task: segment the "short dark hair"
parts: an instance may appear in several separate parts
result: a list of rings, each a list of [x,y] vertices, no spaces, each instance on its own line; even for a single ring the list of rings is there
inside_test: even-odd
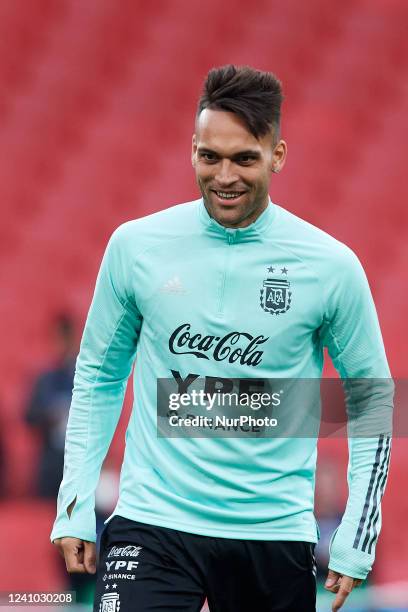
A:
[[[244,122],[252,134],[258,139],[274,129],[276,138],[279,134],[280,126],[281,105],[283,100],[282,86],[280,81],[273,73],[260,71],[247,66],[236,66],[231,64],[211,69],[208,73],[201,96],[198,103],[197,118],[204,109],[221,110],[232,112],[238,115]]]

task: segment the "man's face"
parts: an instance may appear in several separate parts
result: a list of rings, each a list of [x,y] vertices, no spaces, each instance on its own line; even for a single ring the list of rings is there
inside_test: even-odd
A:
[[[258,140],[248,130],[245,124],[236,114],[220,110],[205,109],[198,117],[196,125],[196,132],[193,136],[192,162],[195,169],[197,182],[203,197],[209,215],[224,226],[233,228],[249,226],[268,205],[269,195],[268,190],[272,171],[278,172],[283,165],[286,154],[286,144],[282,140],[274,144],[273,134],[269,133]]]

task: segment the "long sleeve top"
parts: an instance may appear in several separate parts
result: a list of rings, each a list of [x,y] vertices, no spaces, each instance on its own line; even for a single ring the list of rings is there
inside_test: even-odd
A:
[[[120,416],[126,385],[136,358],[134,373],[134,404],[127,429],[118,503],[113,513],[133,520],[204,535],[244,539],[318,541],[318,529],[314,515],[314,491],[318,436],[220,437],[186,437],[158,436],[157,380],[178,376],[185,381],[189,375],[235,379],[321,379],[325,346],[343,379],[389,380],[390,376],[377,316],[366,276],[354,252],[333,237],[271,202],[254,223],[245,228],[227,229],[210,217],[202,199],[176,206],[123,224],[113,232],[102,260],[77,359],[73,393],[66,436],[64,475],[58,498],[57,516],[50,540],[68,535],[95,542],[94,494],[100,471]],[[381,500],[387,478],[390,449],[390,432],[380,432],[374,435],[349,435],[348,500],[343,518],[332,540],[329,568],[356,578],[365,578],[372,565],[381,524]],[[392,407],[392,392],[379,392],[375,384],[371,390],[387,411]],[[349,411],[369,411],[371,403],[350,397]]]

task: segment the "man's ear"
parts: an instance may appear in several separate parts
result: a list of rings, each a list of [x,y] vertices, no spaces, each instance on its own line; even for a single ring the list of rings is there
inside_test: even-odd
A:
[[[283,140],[281,140],[275,145],[272,158],[272,172],[279,173],[283,167],[285,163],[287,154],[287,143]]]
[[[195,167],[196,161],[197,143],[196,134],[194,133],[192,137],[192,152],[191,156],[192,166]]]

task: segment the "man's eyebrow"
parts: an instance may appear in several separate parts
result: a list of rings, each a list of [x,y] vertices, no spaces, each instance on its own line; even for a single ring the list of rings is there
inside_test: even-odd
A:
[[[248,150],[243,150],[233,154],[230,158],[237,158],[243,156],[250,156],[259,159],[260,155],[259,151],[250,149],[246,149]],[[198,147],[198,149],[197,149],[199,153],[207,153],[215,155],[215,156],[219,157],[219,153],[210,149],[206,147]]]

